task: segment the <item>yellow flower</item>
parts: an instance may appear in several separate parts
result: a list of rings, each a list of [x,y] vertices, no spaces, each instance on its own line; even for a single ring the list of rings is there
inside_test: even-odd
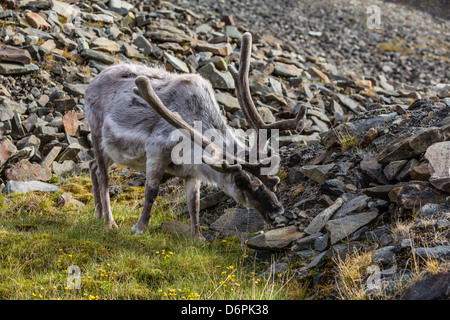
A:
[[[67,255],[70,257],[68,258],[72,258],[72,255],[71,254]]]
[[[32,293],[32,296],[35,297],[37,295],[34,293]]]
[[[39,298],[43,298],[44,297],[40,294],[39,293]]]
[[[111,264],[107,263],[107,266],[110,267],[110,265]]]
[[[173,252],[169,251],[169,254],[172,255],[173,255]]]
[[[69,288],[67,286],[63,289],[68,290],[69,290]]]
[[[227,242],[227,240],[223,239],[222,241],[223,243]]]
[[[60,252],[62,252],[62,249],[59,249]]]

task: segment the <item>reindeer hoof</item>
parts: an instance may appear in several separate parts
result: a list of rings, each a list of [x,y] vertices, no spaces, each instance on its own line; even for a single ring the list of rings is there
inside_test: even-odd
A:
[[[134,225],[131,229],[132,234],[136,236],[142,234],[144,230],[140,229],[137,225]]]
[[[118,225],[113,221],[112,222],[108,222],[108,229],[119,229]]]

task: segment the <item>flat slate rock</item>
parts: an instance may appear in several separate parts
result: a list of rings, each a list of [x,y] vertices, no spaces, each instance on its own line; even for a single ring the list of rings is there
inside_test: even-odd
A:
[[[26,193],[32,191],[55,192],[61,191],[57,186],[50,184],[38,181],[8,181],[5,187],[2,191],[6,194],[15,193]]]
[[[399,299],[403,300],[444,300],[450,298],[450,273],[434,275],[427,279],[421,281],[407,288]]]
[[[38,66],[34,64],[23,65],[12,63],[0,63],[0,75],[21,75],[31,73],[36,71],[40,69]]]
[[[282,250],[289,246],[293,241],[302,238],[305,234],[304,232],[300,232],[297,226],[289,226],[287,227],[270,230],[254,237],[250,239],[246,243],[248,247],[255,249],[268,250]]]
[[[8,45],[1,45],[0,48],[0,61],[4,62],[8,62],[19,63],[25,65],[30,63],[31,61],[31,56],[29,52],[23,49]]]
[[[330,235],[331,244],[334,244],[350,235],[361,227],[368,224],[378,216],[378,212],[364,212],[357,214],[351,215],[338,219],[328,221],[325,226]]]
[[[249,233],[253,233],[260,230],[264,228],[264,220],[260,214],[254,210],[250,209],[230,208],[213,223],[209,226],[212,230],[219,231],[222,235],[226,236],[235,237],[248,236]]]

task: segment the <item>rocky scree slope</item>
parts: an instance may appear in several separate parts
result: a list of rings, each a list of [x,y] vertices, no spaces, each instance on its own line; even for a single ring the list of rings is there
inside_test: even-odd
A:
[[[441,46],[441,37],[431,30],[428,39],[421,42],[420,33],[404,14],[409,12],[426,25],[433,19],[421,11],[407,11],[403,6],[379,2],[398,13],[396,31],[407,37],[406,43],[393,43],[390,20],[386,19],[383,31],[364,30],[363,6],[342,8],[331,2],[304,3],[298,6],[288,0],[269,5],[264,1],[197,2],[83,1],[5,1],[0,10],[0,135],[0,166],[3,192],[58,191],[57,185],[46,183],[57,177],[64,183],[64,175],[87,170],[87,164],[93,158],[89,127],[84,114],[84,91],[93,77],[112,64],[124,62],[162,66],[174,72],[199,74],[211,82],[224,115],[232,129],[247,129],[248,125],[234,95],[234,85],[226,65],[239,63],[239,44],[243,31],[251,31],[254,39],[249,87],[264,122],[295,117],[301,102],[308,105],[306,128],[301,134],[286,132],[279,139],[282,164],[279,175],[282,180],[278,194],[287,211],[261,233],[264,223],[255,211],[242,209],[220,191],[202,193],[202,224],[209,226],[208,237],[236,236],[258,254],[284,252],[284,261],[273,266],[286,273],[286,261],[296,261],[298,278],[312,278],[315,286],[330,282],[328,261],[352,253],[354,249],[373,252],[373,264],[381,265],[385,290],[397,285],[411,273],[411,259],[418,257],[425,263],[430,259],[438,261],[441,270],[448,270],[449,247],[450,177],[448,170],[450,155],[450,100],[445,47]],[[331,24],[322,22],[324,16],[335,18]],[[402,222],[408,232],[399,232]],[[131,183],[142,184],[143,179],[136,179]],[[111,188],[112,197],[120,187]],[[217,219],[217,212],[225,213]]]

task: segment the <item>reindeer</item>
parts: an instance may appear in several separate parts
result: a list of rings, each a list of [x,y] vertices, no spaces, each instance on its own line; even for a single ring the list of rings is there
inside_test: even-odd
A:
[[[110,228],[118,228],[112,215],[109,194],[109,168],[112,163],[124,165],[136,170],[146,172],[145,195],[144,206],[140,217],[131,230],[136,234],[140,234],[148,227],[152,205],[158,193],[159,185],[165,172],[184,179],[190,220],[191,237],[202,239],[199,219],[200,203],[200,187],[202,182],[217,186],[245,207],[257,210],[268,223],[285,211],[275,195],[276,187],[280,180],[277,176],[261,175],[261,168],[266,166],[261,160],[251,163],[230,153],[218,146],[219,139],[227,145],[238,145],[242,147],[242,143],[227,126],[214,95],[214,91],[210,83],[197,74],[182,74],[170,73],[162,69],[130,64],[120,64],[105,69],[91,82],[86,91],[86,115],[91,128],[92,142],[95,158],[90,164],[90,172],[92,181],[96,218],[104,218]],[[300,131],[304,128],[305,105],[301,105],[298,113],[295,119],[282,120],[268,125],[261,118],[254,104],[250,93],[248,76],[250,65],[252,39],[250,33],[244,33],[241,42],[239,71],[230,65],[229,70],[234,79],[237,98],[250,127],[257,131],[264,129],[269,133],[275,130],[293,130]],[[171,152],[178,142],[172,141],[170,137],[177,129],[188,132],[192,141],[205,150],[209,150],[211,156],[204,155],[200,164],[175,164],[171,158]],[[206,129],[213,129],[220,133],[214,143],[203,134]],[[272,148],[268,148],[264,159],[268,162],[279,162],[279,156],[272,154]],[[202,121],[202,131],[196,130],[193,126],[194,121]],[[262,159],[264,146],[257,147],[258,156]],[[246,156],[254,149],[244,146]]]

